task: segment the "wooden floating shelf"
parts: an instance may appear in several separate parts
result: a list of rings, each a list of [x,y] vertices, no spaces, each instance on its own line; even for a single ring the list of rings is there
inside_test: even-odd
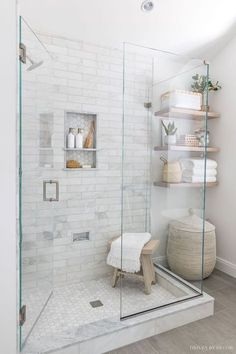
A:
[[[64,148],[64,151],[79,151],[94,152],[98,150],[95,148]]]
[[[176,118],[182,119],[201,120],[205,118],[207,112],[208,119],[220,118],[220,114],[215,112],[208,112],[188,109],[176,108],[172,107],[170,108],[164,109],[157,112],[155,112],[155,116],[162,117],[167,119],[171,119]]]
[[[154,147],[154,150],[157,151],[178,151],[185,152],[183,151],[190,152],[206,152],[204,151],[211,152],[219,152],[220,149],[217,147],[207,147],[207,149],[204,147],[185,146],[176,145],[170,145],[166,146],[158,146]]]
[[[204,183],[187,183],[183,182],[179,183],[175,183],[159,182],[154,182],[154,186],[167,188],[171,188],[175,187],[179,188],[181,187],[186,188],[184,187],[191,188],[199,188],[204,187]],[[218,185],[218,182],[207,182],[206,185],[206,187],[213,187]]]

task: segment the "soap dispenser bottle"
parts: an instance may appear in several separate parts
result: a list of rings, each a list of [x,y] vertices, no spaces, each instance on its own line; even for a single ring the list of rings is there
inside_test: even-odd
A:
[[[69,128],[69,132],[67,136],[67,147],[72,149],[73,148],[75,147],[75,137],[73,133],[73,128]]]
[[[83,129],[79,128],[78,130],[78,134],[76,136],[76,148],[81,149],[83,148]]]

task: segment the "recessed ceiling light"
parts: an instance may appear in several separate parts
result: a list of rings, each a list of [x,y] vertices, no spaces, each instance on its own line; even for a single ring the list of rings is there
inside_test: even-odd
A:
[[[154,7],[154,3],[153,1],[145,0],[144,2],[143,0],[141,7],[142,11],[147,12],[148,12],[152,11]]]

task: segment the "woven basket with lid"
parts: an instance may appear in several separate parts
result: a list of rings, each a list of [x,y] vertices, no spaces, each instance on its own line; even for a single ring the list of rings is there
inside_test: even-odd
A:
[[[167,257],[169,266],[171,271],[187,280],[201,280],[202,276],[202,264],[203,234],[203,219],[193,214],[186,217],[176,220],[171,221],[169,225],[168,241],[167,246]],[[208,277],[212,272],[215,266],[216,260],[216,243],[215,226],[205,220],[204,249],[204,267],[203,278]]]

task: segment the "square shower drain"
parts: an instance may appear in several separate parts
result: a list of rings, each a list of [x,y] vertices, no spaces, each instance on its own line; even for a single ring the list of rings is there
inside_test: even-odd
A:
[[[90,305],[94,308],[103,306],[103,303],[99,300],[94,301],[90,302]]]

